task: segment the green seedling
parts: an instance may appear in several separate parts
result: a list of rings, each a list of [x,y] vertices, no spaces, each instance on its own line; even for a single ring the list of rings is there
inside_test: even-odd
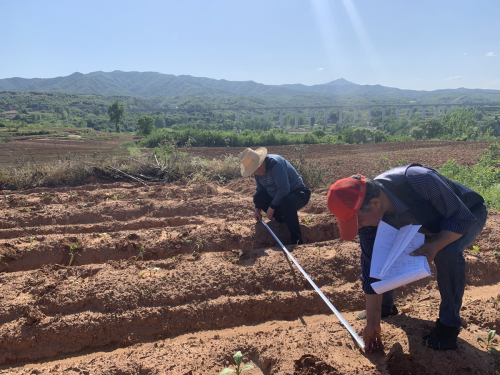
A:
[[[116,193],[113,197],[115,200],[118,199],[118,195]]]
[[[77,276],[73,278],[74,279],[69,280],[69,283],[73,285],[76,284],[80,284],[78,283],[82,280]]]
[[[42,192],[42,193],[38,195],[43,198],[43,196],[44,198],[46,193]]]
[[[108,237],[107,233],[102,233],[98,235],[103,239],[103,240],[108,241],[109,238]]]
[[[136,256],[134,256],[130,258],[128,259],[131,260],[133,259],[135,261],[137,261],[140,257],[142,261],[143,259],[144,261],[143,257],[145,252],[145,250],[144,246],[142,246],[139,251],[139,254]]]
[[[30,208],[26,208],[26,210],[28,213],[32,210]]]
[[[31,247],[33,243],[33,242],[35,239],[35,237],[31,237],[29,238],[30,246],[29,248],[26,248],[26,251],[29,251],[27,252],[31,251]]]
[[[69,267],[70,267],[73,261],[75,256],[77,255],[82,256],[77,252],[74,251],[77,249],[77,245],[73,244],[71,244],[70,247],[70,251],[69,256],[70,254],[70,260],[68,266]]]
[[[474,245],[473,248],[474,253],[477,254],[478,254],[479,248],[479,247]]]
[[[135,202],[135,204],[140,205],[140,200],[138,197]]]
[[[233,373],[234,372],[238,375],[242,373],[244,371],[252,369],[254,367],[251,365],[246,365],[242,368],[241,369],[242,358],[243,356],[240,350],[235,355],[233,355],[233,358],[236,364],[236,369],[234,369],[226,368],[221,371],[220,375],[224,375]]]
[[[154,272],[155,273],[160,270],[158,267],[153,267],[155,268],[147,268],[147,271],[145,271],[141,272],[141,276],[145,274],[145,273],[149,271],[150,275],[151,278]]]
[[[306,222],[304,223],[308,223],[311,222],[314,217],[314,215],[312,215],[308,217],[304,220]]]
[[[496,356],[500,356],[500,353],[496,348],[492,347],[492,341],[494,338],[496,334],[496,331],[494,330],[490,330],[487,337],[487,342],[481,338],[477,338],[478,343],[479,342],[482,342],[486,344],[486,349],[490,349],[489,350],[491,354]]]
[[[495,256],[500,256],[500,252],[496,251],[494,251],[493,254]]]

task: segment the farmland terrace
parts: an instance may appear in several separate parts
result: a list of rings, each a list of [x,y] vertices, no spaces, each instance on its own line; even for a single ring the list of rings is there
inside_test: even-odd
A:
[[[0,208],[0,374],[217,374],[232,363],[232,354],[241,349],[245,363],[255,366],[245,374],[493,374],[500,369],[500,358],[490,354],[477,338],[485,339],[489,330],[500,330],[500,257],[493,255],[500,248],[500,213],[491,211],[485,228],[474,244],[480,250],[466,249],[467,285],[462,312],[464,324],[456,351],[438,352],[428,349],[421,339],[430,330],[438,316],[440,298],[433,265],[433,277],[397,289],[398,304],[405,312],[382,321],[384,347],[374,354],[364,354],[305,279],[290,262],[264,227],[253,220],[252,199],[255,183],[250,179],[239,179],[224,185],[206,183],[188,186],[178,183],[141,186],[127,183],[97,184],[71,188],[40,188],[24,191],[3,191]],[[314,189],[310,203],[298,213],[306,244],[294,247],[293,256],[359,334],[365,324],[355,318],[365,305],[359,277],[359,243],[339,240],[336,219],[327,211],[325,195],[327,188]],[[383,155],[394,161],[404,158],[438,167],[438,161],[462,157],[460,163],[473,163],[485,144],[440,142],[421,147],[398,144],[352,146],[311,146],[308,150],[315,160],[328,160],[339,175],[370,171]],[[269,225],[286,244],[288,236],[286,226],[273,221]],[[271,152],[293,155],[293,147],[269,148]],[[218,156],[218,149],[204,149],[213,153],[207,156]]]

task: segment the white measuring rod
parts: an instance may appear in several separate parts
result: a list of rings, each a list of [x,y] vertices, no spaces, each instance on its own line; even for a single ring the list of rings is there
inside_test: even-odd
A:
[[[301,272],[313,287],[315,290],[329,307],[357,342],[361,349],[364,349],[364,342],[349,324],[338,311],[331,303],[326,297],[323,293],[311,279],[299,264],[269,227],[264,220],[260,220],[273,236],[288,256]]]

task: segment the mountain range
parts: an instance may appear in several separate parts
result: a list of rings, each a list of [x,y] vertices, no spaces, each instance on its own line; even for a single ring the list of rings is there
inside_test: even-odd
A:
[[[429,91],[405,90],[377,85],[361,85],[353,83],[341,78],[328,83],[308,86],[301,84],[268,85],[257,83],[253,81],[232,81],[182,75],[178,76],[153,72],[125,72],[121,71],[105,72],[98,71],[86,74],[76,72],[68,76],[51,78],[35,78],[29,79],[16,77],[12,78],[0,79],[0,91],[6,91],[27,92],[31,91],[52,92],[64,92],[80,94],[127,96],[137,97],[146,99],[160,96],[165,97],[193,96],[202,97],[262,97],[273,98],[297,96],[317,97],[323,101],[328,98],[335,101],[348,102],[352,100],[375,101],[392,99],[397,102],[406,102],[410,100],[425,102],[468,101],[500,102],[500,90],[467,89],[463,88]]]

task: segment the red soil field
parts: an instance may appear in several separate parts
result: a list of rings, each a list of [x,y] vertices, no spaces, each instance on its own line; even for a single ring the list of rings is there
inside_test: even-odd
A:
[[[231,367],[233,354],[240,349],[244,355],[243,363],[255,366],[247,374],[491,374],[500,371],[500,358],[490,354],[478,338],[486,339],[489,330],[500,330],[500,257],[493,255],[500,247],[500,213],[491,211],[485,228],[475,244],[480,250],[466,249],[467,284],[462,311],[464,326],[459,336],[457,350],[440,352],[427,348],[422,339],[432,328],[437,317],[440,299],[433,265],[431,277],[396,290],[398,306],[407,312],[384,319],[382,325],[383,348],[371,355],[363,352],[261,224],[255,224],[251,202],[255,183],[250,179],[240,179],[224,185],[154,184],[146,187],[125,183],[90,185],[74,188],[40,188],[27,191],[2,191],[0,197],[0,361],[0,374],[219,374],[224,367]],[[298,213],[306,244],[295,247],[292,254],[358,333],[362,331],[365,322],[355,319],[365,304],[360,282],[359,243],[340,241],[335,218],[326,209],[326,188],[314,190],[310,203]],[[443,145],[440,149],[468,156],[461,162],[473,162],[476,157],[470,149]],[[273,221],[269,225],[286,244],[288,235],[286,226]],[[406,156],[406,149],[386,155],[393,161]],[[355,173],[354,168],[340,170],[347,175]],[[367,165],[381,158],[374,155]],[[318,148],[316,154],[320,160],[323,152]],[[493,346],[500,348],[497,338]]]
[[[436,168],[441,166],[449,160],[454,159],[461,165],[472,165],[476,163],[481,150],[489,147],[490,142],[460,142],[438,141],[424,141],[420,142],[386,143],[351,145],[331,145],[327,144],[315,145],[305,145],[304,155],[308,161],[317,162],[330,166],[331,170],[337,178],[343,178],[358,172],[368,176],[376,176],[382,171],[381,158],[386,158],[390,159],[389,166],[394,167],[398,166],[398,160],[406,159],[410,163],[417,163]],[[216,158],[226,154],[238,155],[246,148],[200,147],[186,148],[187,152],[206,158]],[[299,158],[295,149],[300,146],[267,146],[269,153],[279,154],[288,160]]]

